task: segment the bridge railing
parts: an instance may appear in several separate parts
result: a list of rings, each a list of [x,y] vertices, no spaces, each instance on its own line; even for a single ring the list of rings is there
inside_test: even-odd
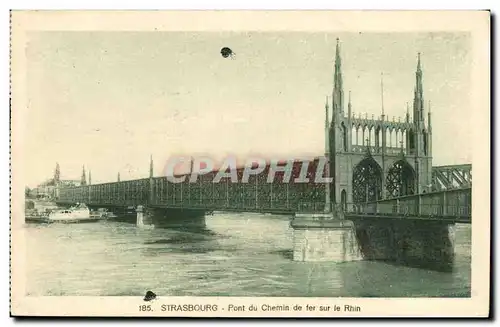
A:
[[[301,201],[300,201],[297,206],[297,212],[306,213],[315,213],[322,212],[326,211],[327,207],[326,208],[325,202],[302,201]],[[332,208],[332,206],[330,206],[330,211]]]
[[[351,203],[332,205],[326,210],[324,202],[299,202],[297,212],[302,213],[314,213],[338,211],[348,215],[355,215],[378,216],[401,218],[408,217],[416,217],[432,219],[433,218],[439,219],[440,218],[466,221],[471,219],[471,205],[455,205],[429,204],[422,204],[418,205],[406,203],[379,203],[375,202],[369,203]]]
[[[357,203],[353,204],[348,204],[347,207],[346,213],[362,215],[369,215],[409,217],[409,216],[416,217],[426,217],[430,218],[435,217],[466,219],[470,219],[471,215],[471,206],[467,205],[448,205],[444,206],[441,204],[421,204],[418,206],[405,204],[377,203]]]

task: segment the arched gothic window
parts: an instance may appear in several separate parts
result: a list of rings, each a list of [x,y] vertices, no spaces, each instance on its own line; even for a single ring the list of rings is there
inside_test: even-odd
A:
[[[422,131],[423,139],[423,147],[424,155],[427,156],[428,150],[428,135],[425,131],[425,130]]]
[[[371,157],[369,157],[364,159],[354,168],[352,180],[353,190],[353,202],[362,202],[375,201],[381,199],[382,170],[375,160]]]
[[[415,151],[415,135],[412,129],[410,129],[408,133],[408,138],[410,154],[411,153]]]
[[[399,160],[391,167],[387,176],[386,182],[386,186],[387,192],[389,197],[396,197],[414,194],[415,188],[415,173],[412,167],[407,161],[403,160]]]
[[[345,125],[342,121],[341,125],[342,143],[342,148],[344,152],[347,151],[347,130]]]

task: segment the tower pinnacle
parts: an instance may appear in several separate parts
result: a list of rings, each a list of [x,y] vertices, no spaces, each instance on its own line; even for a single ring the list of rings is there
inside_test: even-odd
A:
[[[414,92],[413,115],[413,119],[414,123],[418,125],[422,125],[424,120],[423,113],[424,108],[423,87],[422,77],[421,62],[421,56],[418,52],[418,58],[417,69],[415,74],[416,78],[416,82]]]
[[[325,128],[328,128],[329,124],[329,111],[328,96],[326,96],[325,109]]]
[[[329,147],[330,149],[329,140],[330,135],[329,122],[329,111],[328,96],[326,96],[325,109],[325,155],[328,156],[329,154]]]
[[[343,113],[343,83],[341,67],[340,44],[339,38],[337,38],[336,51],[335,59],[334,82],[334,87],[332,97],[333,101],[332,108],[334,115],[336,114]]]
[[[406,102],[406,122],[409,123],[410,117],[409,108],[409,104],[410,103]]]
[[[428,131],[430,132],[432,131],[431,118],[431,102],[429,99],[428,104],[428,123],[427,121],[428,127]]]
[[[153,158],[151,153],[150,158],[150,166],[149,177],[152,178],[153,176]]]
[[[383,78],[383,72],[381,72],[381,101],[382,117],[386,116],[385,115],[384,108],[384,95]]]
[[[352,114],[351,96],[351,91],[349,91],[348,96],[348,117],[350,118]]]

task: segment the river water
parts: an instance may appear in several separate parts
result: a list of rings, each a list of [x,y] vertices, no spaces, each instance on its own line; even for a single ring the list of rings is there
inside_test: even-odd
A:
[[[471,265],[470,250],[470,225],[456,225],[456,257],[453,272],[440,272],[368,261],[337,264],[324,262],[308,263],[292,261],[292,241],[293,231],[286,216],[227,213],[216,214],[206,217],[206,230],[182,231],[167,229],[140,229],[129,223],[113,221],[79,224],[25,224],[27,248],[27,294],[33,296],[56,295],[113,296],[142,296],[150,289],[160,296],[246,296],[385,297],[470,296]]]

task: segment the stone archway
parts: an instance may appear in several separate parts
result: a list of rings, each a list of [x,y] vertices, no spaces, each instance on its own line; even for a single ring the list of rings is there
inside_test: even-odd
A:
[[[381,199],[382,180],[382,170],[375,160],[371,156],[364,159],[354,168],[352,180],[353,192],[353,203],[375,201]]]
[[[415,192],[415,171],[407,161],[402,159],[394,163],[392,167],[389,170],[386,180],[386,188],[388,197],[396,197],[414,194]]]

